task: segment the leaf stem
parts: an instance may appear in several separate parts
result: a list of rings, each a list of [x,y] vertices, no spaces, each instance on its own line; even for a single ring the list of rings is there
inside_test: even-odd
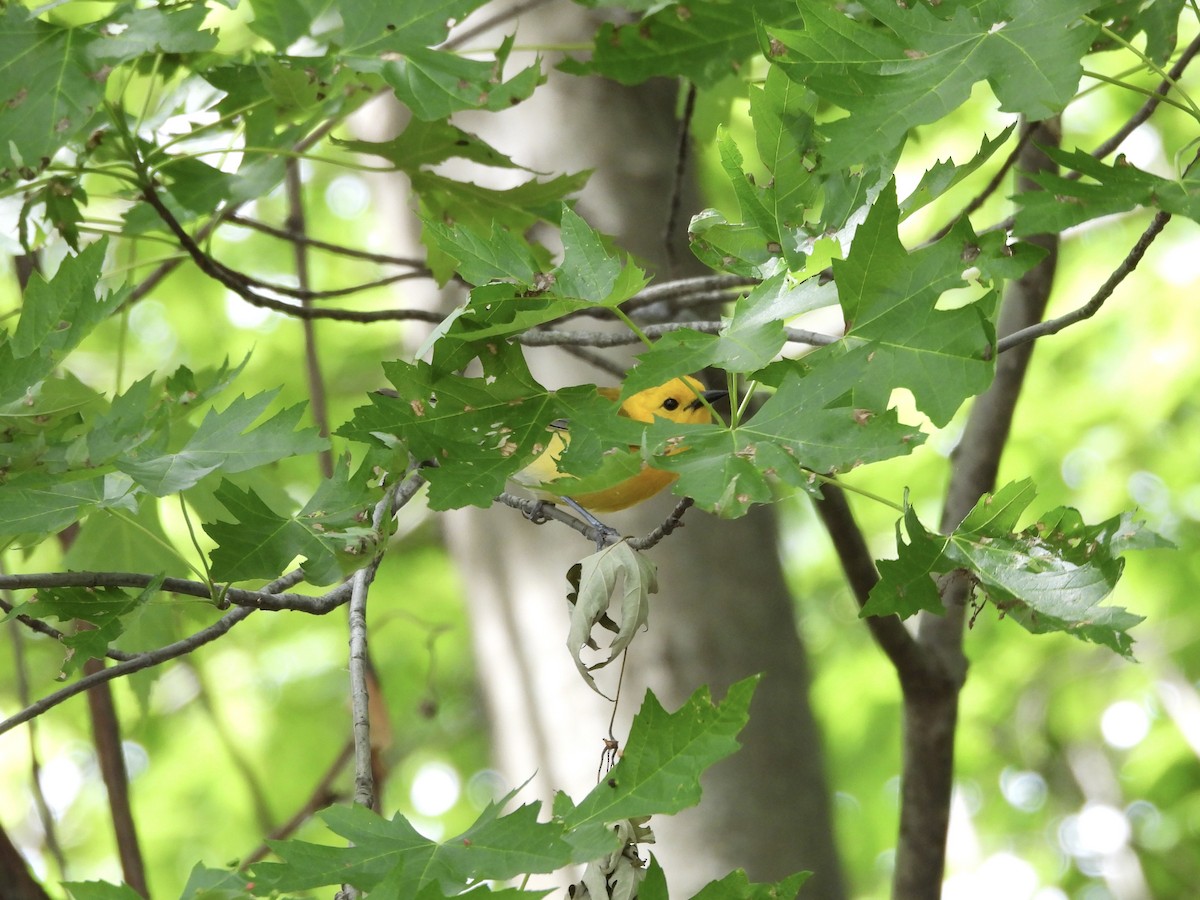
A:
[[[1083,20],[1099,27],[1103,34],[1139,58],[1147,69],[1159,76],[1161,80],[1175,89],[1186,103],[1187,107],[1174,103],[1164,95],[1162,100],[1175,106],[1186,112],[1190,109],[1193,118],[1200,120],[1200,110],[1187,92],[1181,88],[1176,80],[1152,59],[1120,35],[1091,17],[1084,14]],[[1098,73],[1084,72],[1089,76],[1147,94],[1152,94],[1152,92],[1108,78]]]
[[[110,508],[108,512],[120,519],[130,526],[139,531],[156,544],[166,550],[178,559],[200,579],[211,585],[205,573],[200,571],[180,553],[178,549],[122,510],[115,508]]]
[[[903,506],[880,495],[859,487],[854,486],[833,476],[827,475],[817,472],[812,472],[815,478],[825,484],[835,486],[845,491],[857,494],[882,504],[902,514],[906,511]]]
[[[1084,69],[1083,74],[1088,77],[1150,97],[1158,98],[1162,103],[1172,106],[1200,121],[1200,112],[1193,107],[1187,106],[1168,96],[1157,95],[1153,90],[1116,79],[1095,71]]]
[[[187,505],[182,491],[178,495],[181,511],[192,545],[196,551],[200,560],[201,565],[204,571],[202,577],[205,582],[211,585],[213,584],[210,571],[206,561],[205,555],[199,544],[187,509]]]

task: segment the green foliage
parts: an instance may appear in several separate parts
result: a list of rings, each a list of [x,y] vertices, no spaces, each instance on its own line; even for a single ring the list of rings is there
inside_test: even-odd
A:
[[[884,0],[867,0],[862,4],[874,20],[860,22],[823,3],[804,6],[804,30],[765,28],[763,49],[773,64],[823,98],[851,113],[824,128],[829,141],[824,154],[829,166],[885,159],[914,127],[936,121],[966,101],[975,82],[987,80],[1002,110],[1040,120],[1059,113],[1074,96],[1082,73],[1081,58],[1096,35],[1095,27],[1080,18],[1095,5],[1093,0],[1070,0],[1050,5],[1023,0],[984,4],[951,3],[940,10],[919,3],[906,7]]]
[[[1134,106],[1155,90],[1187,25],[1182,0],[798,3],[788,0],[587,3],[632,12],[632,21],[600,25],[562,71],[634,85],[662,75],[738,102],[705,152],[727,198],[691,218],[691,252],[711,270],[751,281],[715,314],[689,317],[642,352],[622,384],[620,396],[702,369],[731,391],[731,409],[709,425],[632,421],[590,384],[554,389],[533,377],[522,344],[586,316],[615,320],[645,338],[635,298],[650,282],[647,268],[594,228],[574,202],[589,173],[533,172],[450,116],[495,113],[533,97],[546,78],[541,57],[518,63],[512,34],[481,50],[461,51],[450,33],[482,0],[252,0],[233,11],[221,5],[123,3],[6,6],[0,16],[0,192],[12,208],[10,247],[41,258],[0,333],[0,536],[4,573],[75,569],[155,575],[149,588],[50,587],[16,597],[12,614],[54,621],[68,633],[39,645],[42,670],[68,679],[118,645],[154,649],[212,622],[223,584],[251,587],[297,570],[303,589],[328,586],[398,550],[370,519],[385,490],[419,465],[431,511],[488,505],[546,447],[550,423],[566,419],[572,439],[559,464],[577,494],[601,490],[649,466],[675,474],[673,490],[712,514],[733,518],[794,491],[816,495],[833,480],[885,501],[911,485],[864,615],[941,614],[938,578],[970,578],[979,598],[1033,633],[1061,632],[1132,658],[1135,614],[1105,603],[1125,571],[1125,552],[1167,545],[1108,495],[1082,513],[1063,502],[1022,526],[1036,490],[1023,469],[947,534],[932,532],[918,517],[940,490],[919,468],[934,466],[967,405],[994,381],[999,299],[1045,252],[1025,239],[1151,210],[1200,222],[1192,145],[1200,109],[1177,79],[1154,122],[1170,163],[1098,156],[1086,114],[1069,118],[1063,146],[1042,148],[1059,170],[1028,173],[1011,221],[993,198],[1022,131],[1011,119],[1051,120],[1108,83]],[[335,806],[322,820],[345,847],[288,839],[252,878],[197,866],[182,896],[212,898],[350,883],[379,896],[534,895],[482,883],[589,862],[590,892],[610,877],[649,900],[668,896],[658,864],[602,873],[599,861],[647,839],[644,820],[697,802],[701,770],[733,751],[751,692],[742,682],[715,708],[702,691],[671,716],[650,695],[619,764],[579,805],[562,795],[545,823],[533,804],[505,814],[495,803],[452,840],[428,840],[409,819]],[[413,357],[382,363],[395,395],[370,392],[392,335],[340,345],[343,372],[330,429],[340,458],[328,479],[311,474],[331,441],[307,421],[297,355],[263,331],[265,350],[235,366],[220,362],[236,339],[219,303],[304,301],[307,316],[369,317],[398,305],[369,291],[341,306],[370,264],[466,291]],[[298,292],[276,273],[292,261],[260,235],[243,248],[228,238],[234,212],[275,215],[290,160],[319,185],[371,158],[409,180],[425,258],[404,262],[354,251],[326,260]],[[620,541],[583,560],[574,574],[568,652],[583,676],[617,658],[652,617],[653,556]],[[342,123],[380,91],[408,110],[408,125],[392,140],[348,139]],[[801,878],[760,886],[733,872],[697,898],[792,896]],[[192,570],[210,597],[186,609],[157,580]],[[1183,390],[1158,424],[1181,432],[1194,423],[1194,389]],[[165,306],[185,348],[134,335]],[[838,323],[810,352],[795,352],[810,313]],[[130,896],[129,888],[75,881],[64,886],[78,900]],[[1054,446],[1087,451],[1104,422],[1087,420]],[[614,631],[597,664],[583,662],[599,627]],[[1142,446],[1168,454],[1173,436],[1142,435]],[[161,282],[146,266],[197,264]],[[461,163],[507,176],[498,182],[455,172]],[[1164,468],[1190,472],[1195,456],[1188,447]],[[336,227],[311,252],[351,243]],[[134,687],[144,711],[152,709],[149,680]],[[1105,358],[1120,359],[1124,337],[1118,331]],[[1061,374],[1096,368],[1067,358]],[[1043,459],[1038,484],[1060,477]]]
[[[331,846],[295,840],[272,844],[282,861],[254,865],[252,893],[264,895],[347,883],[381,897],[455,897],[482,881],[509,879],[525,873],[549,873],[575,863],[589,862],[618,850],[622,846],[610,824],[623,819],[676,812],[699,801],[698,774],[737,749],[736,736],[745,726],[756,678],[734,684],[721,704],[712,704],[705,689],[698,690],[680,710],[668,714],[649,692],[631,730],[629,745],[621,761],[577,804],[559,793],[550,821],[538,821],[540,803],[527,804],[502,815],[502,808],[516,795],[515,791],[485,809],[473,825],[455,837],[439,842],[424,837],[401,815],[388,820],[359,807],[336,807],[320,815],[332,833],[345,840],[348,846]]]
[[[1144,619],[1119,608],[1098,606],[1113,590],[1124,566],[1123,552],[1171,545],[1124,514],[1094,526],[1086,526],[1077,510],[1062,507],[1048,511],[1020,532],[1016,524],[1036,495],[1031,479],[1006,486],[980,500],[959,526],[947,535],[933,535],[922,525],[911,506],[906,506],[903,522],[909,539],[905,544],[897,527],[898,560],[880,562],[881,577],[861,615],[900,615],[903,619],[922,609],[937,613],[944,612],[933,579],[957,569],[966,572],[1004,616],[1015,620],[1032,633],[1065,632],[1083,640],[1104,644],[1124,656],[1132,656],[1132,640],[1127,630]]]

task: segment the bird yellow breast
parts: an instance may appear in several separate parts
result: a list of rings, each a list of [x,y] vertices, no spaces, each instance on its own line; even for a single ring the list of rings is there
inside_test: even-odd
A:
[[[571,492],[570,484],[574,477],[559,470],[558,461],[569,442],[569,433],[565,428],[553,427],[546,448],[528,465],[513,476],[513,480],[529,489],[540,499],[552,501],[568,495],[581,506],[594,512],[605,513],[625,509],[653,496],[677,479],[677,474],[650,467],[644,463],[638,473],[604,489],[578,494]],[[711,422],[710,410],[697,400],[704,387],[697,379],[686,376],[634,394],[623,402],[618,413],[638,421],[650,423],[657,417],[685,424],[705,424]],[[614,388],[599,388],[600,394],[615,400],[620,393]],[[685,447],[671,448],[668,455],[683,451]]]

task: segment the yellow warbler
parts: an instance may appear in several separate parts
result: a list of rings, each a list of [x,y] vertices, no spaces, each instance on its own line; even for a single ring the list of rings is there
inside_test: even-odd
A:
[[[562,492],[569,491],[572,477],[559,472],[557,462],[571,438],[566,423],[559,422],[550,426],[551,435],[545,449],[527,466],[513,476],[513,480],[530,489],[540,498],[552,502],[564,501],[594,512],[604,513],[625,509],[652,497],[676,479],[678,475],[643,464],[637,474],[605,489],[565,497]],[[706,391],[700,381],[690,376],[675,379],[632,395],[621,404],[618,413],[638,421],[650,423],[657,417],[683,424],[706,424],[712,421],[710,409],[700,398],[711,403],[728,395],[726,391]],[[599,393],[615,401],[620,393],[616,388],[600,388]]]

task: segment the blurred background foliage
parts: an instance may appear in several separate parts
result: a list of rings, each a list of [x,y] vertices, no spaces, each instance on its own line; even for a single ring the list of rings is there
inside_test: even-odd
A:
[[[971,673],[962,700],[947,898],[1039,900],[1191,896],[1200,878],[1200,619],[1194,607],[1200,570],[1200,229],[1178,219],[1097,318],[1039,342],[999,480],[1033,476],[1042,508],[1070,504],[1094,522],[1133,508],[1179,549],[1132,555],[1112,601],[1148,617],[1135,631],[1137,664],[1064,635],[1031,636],[985,607],[967,637]],[[115,684],[153,895],[174,896],[197,860],[220,866],[253,853],[263,835],[304,807],[349,736],[344,615],[320,618],[292,613],[256,616],[204,651]],[[502,786],[491,771],[475,681],[487,677],[488,660],[472,661],[459,584],[440,542],[436,517],[409,506],[374,587],[372,649],[390,720],[384,810],[399,810],[433,835],[465,828]],[[781,498],[782,546],[814,672],[814,702],[824,730],[841,847],[854,898],[886,897],[898,804],[899,694],[891,669],[869,639],[826,538],[806,498]],[[117,392],[147,373],[250,357],[240,390],[281,388],[283,405],[307,399],[300,323],[248,306],[187,265],[175,270],[151,297],[97,330],[72,358],[71,372],[98,390]],[[41,877],[120,880],[81,699],[0,738],[0,804],[6,825]],[[407,325],[316,324],[333,423],[341,422],[381,380],[379,361],[397,356]],[[370,182],[356,171],[302,163],[309,232],[314,236],[383,252]],[[1066,234],[1050,316],[1080,305],[1144,228],[1150,213],[1137,212]],[[0,713],[9,714],[46,689],[63,661],[59,645],[10,624],[0,651]],[[913,455],[856,472],[855,484],[892,498],[909,485],[915,497],[939,497],[962,414]],[[726,84],[700,92],[694,130],[710,205],[736,211],[712,148],[716,123],[724,124],[749,149],[746,109]],[[901,197],[934,159],[973,154],[984,104],[969,103],[912,141],[898,173]],[[103,555],[107,568],[149,570],[146,541],[116,522],[75,545],[65,561],[46,543],[22,567],[50,572]],[[224,228],[213,242],[214,253],[235,268],[281,282],[295,278],[291,247],[255,231]],[[138,649],[200,626],[207,604],[174,598],[148,606],[120,645]],[[1105,135],[1126,119],[1143,98],[1108,86],[1090,93],[1064,115],[1064,129]],[[1169,171],[1162,147],[1185,145],[1193,121],[1166,109],[1126,149],[1149,171]],[[922,240],[981,186],[987,173],[976,176],[906,224],[912,241]],[[1,200],[0,310],[18,308],[10,229],[19,200]],[[315,289],[374,278],[370,263],[313,253]],[[33,740],[67,871],[62,873],[41,829],[29,784]],[[893,511],[856,499],[855,508],[879,556],[894,554]],[[255,218],[280,222],[287,207],[279,191],[246,207]],[[177,506],[169,497],[158,509],[162,529],[186,547]],[[279,464],[299,485],[312,483],[316,462],[310,457]],[[125,244],[131,273],[162,257],[151,249]],[[1008,210],[1000,194],[979,215],[987,222]],[[380,305],[404,296],[403,284],[375,292]],[[495,508],[496,528],[516,527],[513,510]],[[345,769],[330,787],[344,799],[351,777]],[[1136,869],[1146,889],[1113,880]],[[223,41],[254,40],[226,23]],[[89,186],[97,204],[104,185]],[[1008,122],[985,122],[992,134]],[[321,841],[322,830],[298,833]]]

